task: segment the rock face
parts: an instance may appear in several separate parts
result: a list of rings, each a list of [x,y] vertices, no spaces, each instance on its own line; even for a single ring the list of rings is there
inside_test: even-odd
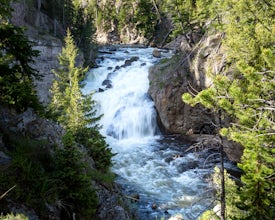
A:
[[[195,90],[199,91],[207,86],[206,84],[199,83],[206,80],[196,76],[194,69],[192,65],[192,61],[197,59],[200,54],[195,54],[196,52],[188,50],[187,47],[181,46],[186,49],[181,53],[175,55],[172,59],[164,60],[150,69],[149,77],[150,85],[148,92],[154,101],[159,117],[159,121],[164,131],[168,133],[211,133],[214,128],[211,128],[211,124],[216,122],[216,117],[211,111],[199,105],[194,108],[184,103],[181,98],[183,93]],[[207,132],[205,128],[207,126],[209,127]],[[204,77],[203,73],[199,73]],[[206,81],[209,81],[208,77]]]
[[[50,97],[50,88],[51,88],[54,77],[52,70],[57,68],[59,65],[58,61],[57,56],[61,53],[62,43],[59,39],[52,37],[48,35],[44,35],[42,39],[33,39],[34,44],[33,49],[37,50],[41,53],[40,54],[35,60],[35,62],[33,66],[36,70],[38,70],[41,76],[42,76],[41,80],[36,80],[35,82],[35,86],[39,100],[41,103],[45,104],[49,103]]]
[[[39,51],[39,56],[33,59],[35,62],[32,67],[38,71],[41,76],[41,80],[36,80],[34,82],[38,97],[40,102],[45,105],[49,103],[50,97],[50,90],[54,76],[52,70],[58,68],[59,64],[58,60],[58,56],[61,52],[62,46],[62,41],[59,39],[62,39],[66,31],[57,22],[50,19],[47,15],[40,11],[40,9],[45,2],[42,0],[37,2],[37,8],[29,8],[25,2],[26,1],[21,1],[12,5],[14,11],[13,12],[12,22],[16,25],[21,26],[25,26],[26,28],[25,34],[32,43],[33,49]],[[84,60],[82,53],[79,53],[78,59],[76,61],[77,64],[83,64]],[[52,33],[53,35],[49,34]]]
[[[97,212],[97,220],[127,220],[134,219],[134,215],[133,217],[129,212],[125,211],[125,207],[121,204],[126,204],[126,201],[124,201],[123,197],[118,194],[114,193],[110,193],[110,190],[102,186],[100,186],[98,192],[99,200],[99,204],[100,202]],[[118,185],[114,184],[113,185],[113,190],[118,192],[122,190],[120,190]],[[122,202],[117,202],[120,201]]]
[[[10,109],[0,107],[0,114],[1,115],[0,122],[0,133],[11,132],[25,136],[29,137],[36,140],[44,140],[51,145],[48,147],[57,146],[62,146],[61,138],[65,132],[63,128],[56,123],[47,119],[42,118],[35,114],[32,109],[28,109],[23,113],[18,115],[18,114]],[[8,146],[6,146],[1,149],[5,149],[9,150]],[[0,146],[4,145],[4,142],[0,142]]]
[[[218,34],[201,40],[197,48],[191,50],[183,38],[177,38],[175,44],[165,46],[176,51],[181,50],[171,59],[163,60],[158,64],[151,68],[149,74],[149,78],[150,84],[148,92],[154,101],[158,116],[158,121],[161,128],[165,133],[192,134],[213,134],[217,133],[216,126],[218,123],[218,117],[214,112],[199,105],[192,107],[186,104],[182,100],[182,94],[187,92],[195,94],[199,91],[210,86],[212,82],[213,75],[222,73],[226,63],[225,53],[221,45],[221,41],[222,35]],[[239,161],[242,153],[242,148],[235,143],[226,141],[225,151],[231,161]],[[210,76],[209,72],[213,73]]]

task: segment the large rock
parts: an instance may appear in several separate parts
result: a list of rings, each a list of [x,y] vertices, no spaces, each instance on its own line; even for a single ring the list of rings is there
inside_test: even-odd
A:
[[[174,57],[168,60],[164,60],[150,69],[149,76],[150,84],[148,92],[154,101],[158,116],[158,121],[160,126],[165,133],[192,134],[213,134],[217,133],[216,126],[219,122],[218,115],[200,105],[192,107],[182,101],[182,94],[187,92],[195,94],[199,91],[210,86],[213,81],[213,76],[223,73],[226,62],[225,52],[221,43],[222,35],[218,34],[213,36],[205,37],[195,49],[191,50],[183,38],[177,38],[174,45],[167,45],[167,48],[173,49],[180,48],[181,52],[177,53]],[[233,142],[225,141],[226,145],[225,150],[229,158],[233,161],[239,161],[242,154],[242,147]],[[228,126],[230,120],[225,119],[222,126]]]
[[[97,191],[99,199],[99,205],[97,211],[97,216],[96,220],[124,220],[137,219],[135,218],[134,217],[135,213],[130,213],[129,210],[130,210],[128,206],[128,211],[126,210],[127,204],[128,203],[123,196],[118,193],[113,193],[116,192],[120,192],[121,190],[118,185],[114,183],[111,187],[112,189],[113,190],[108,189],[108,187],[103,185],[99,186]]]
[[[192,131],[192,133],[200,133],[205,124],[215,120],[213,113],[199,105],[195,108],[194,108],[182,102],[182,94],[189,91],[189,83],[193,81],[193,79],[189,64],[187,59],[182,61],[181,66],[177,64],[181,62],[178,58],[175,58],[162,62],[150,69],[149,78],[150,82],[150,86],[148,91],[154,102],[159,118],[159,123],[164,132],[169,133],[186,133]]]

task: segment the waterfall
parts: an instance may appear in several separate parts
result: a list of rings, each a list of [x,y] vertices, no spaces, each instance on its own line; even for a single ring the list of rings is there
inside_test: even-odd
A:
[[[83,90],[85,94],[95,91],[93,98],[96,102],[97,111],[99,115],[103,114],[100,123],[102,126],[101,133],[106,136],[106,140],[114,153],[112,170],[118,177],[116,181],[122,186],[125,194],[137,193],[140,197],[138,204],[138,212],[141,220],[154,220],[163,217],[166,219],[173,214],[180,213],[184,216],[184,219],[196,219],[201,212],[206,209],[211,202],[209,186],[204,177],[211,173],[211,169],[204,167],[204,160],[193,153],[186,153],[183,151],[189,147],[186,144],[177,142],[176,140],[164,138],[159,132],[156,123],[156,114],[153,101],[148,97],[147,92],[149,86],[148,75],[149,68],[155,63],[161,60],[152,56],[153,48],[118,48],[115,50],[110,50],[102,48],[98,60],[98,67],[93,69],[88,73],[85,81],[86,85]],[[162,57],[170,57],[171,53],[162,53]]]
[[[100,123],[104,126],[102,131],[104,135],[113,137],[118,140],[133,139],[138,139],[146,137],[152,137],[158,133],[158,129],[156,123],[156,114],[153,102],[147,94],[149,84],[148,77],[148,69],[155,62],[158,60],[152,56],[153,48],[134,49],[136,48],[122,48],[112,53],[103,53],[101,57],[100,67],[92,70],[88,75],[86,89],[100,91],[94,95],[94,99],[97,100],[97,111],[104,114]]]

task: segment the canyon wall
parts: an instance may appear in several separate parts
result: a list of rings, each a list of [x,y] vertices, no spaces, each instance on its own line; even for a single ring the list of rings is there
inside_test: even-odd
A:
[[[172,43],[166,46],[166,48],[176,51],[176,54],[170,59],[163,60],[158,64],[151,68],[149,75],[150,84],[148,92],[154,101],[158,116],[159,125],[164,133],[189,135],[198,134],[198,136],[204,134],[208,134],[211,140],[218,132],[217,126],[220,122],[217,114],[211,110],[206,108],[199,104],[194,107],[184,103],[182,100],[182,94],[187,92],[194,94],[212,85],[212,78],[217,74],[225,74],[226,54],[222,45],[222,34],[217,34],[211,36],[203,37],[194,48],[190,48],[183,37],[177,39]],[[231,161],[239,161],[242,154],[242,147],[235,143],[224,140],[226,144],[225,151]],[[229,118],[223,121],[222,126],[226,126],[230,122]]]

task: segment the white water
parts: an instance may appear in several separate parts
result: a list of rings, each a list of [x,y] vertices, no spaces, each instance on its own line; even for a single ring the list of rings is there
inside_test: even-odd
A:
[[[204,169],[198,165],[201,160],[193,154],[184,154],[183,150],[186,146],[180,143],[168,142],[159,134],[156,122],[156,113],[154,108],[154,104],[147,95],[147,91],[149,86],[148,75],[148,68],[160,60],[152,56],[153,48],[120,48],[110,54],[106,53],[101,55],[102,59],[99,63],[99,67],[91,70],[87,75],[86,84],[84,91],[86,93],[97,91],[101,88],[105,90],[104,92],[96,92],[93,97],[97,104],[97,108],[98,114],[104,114],[100,122],[103,127],[101,131],[105,137],[113,152],[118,154],[113,159],[113,170],[118,176],[117,180],[123,187],[126,193],[138,193],[140,197],[138,204],[138,211],[142,220],[149,220],[164,217],[167,219],[171,214],[181,213],[185,219],[196,219],[199,214],[210,204],[205,193],[208,189],[208,184],[203,181],[203,175],[209,173],[209,169]],[[136,56],[140,58],[136,61],[132,62],[130,66],[116,70],[115,66],[122,66],[126,60]],[[106,89],[101,83],[107,78],[111,80],[112,88]],[[151,209],[152,204],[157,204],[157,209]],[[166,53],[162,54],[168,57],[172,54]],[[181,154],[179,158],[173,156]],[[190,167],[190,163],[195,165]]]

